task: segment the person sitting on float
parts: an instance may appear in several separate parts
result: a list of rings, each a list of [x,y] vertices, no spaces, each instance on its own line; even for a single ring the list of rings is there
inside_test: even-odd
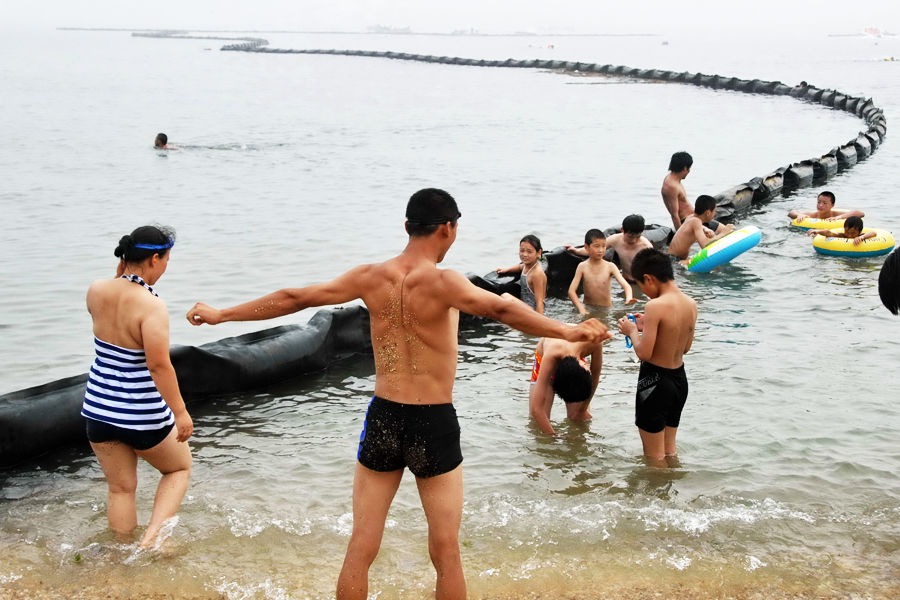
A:
[[[864,227],[862,218],[856,216],[852,216],[845,219],[843,231],[824,229],[814,229],[807,232],[807,236],[822,235],[834,238],[843,238],[852,239],[854,247],[866,239],[876,237],[877,233],[874,231],[863,232]]]

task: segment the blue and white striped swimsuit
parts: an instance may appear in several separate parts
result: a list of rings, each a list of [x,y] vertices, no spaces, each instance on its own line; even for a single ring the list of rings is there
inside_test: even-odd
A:
[[[90,369],[81,415],[88,418],[126,429],[146,431],[161,429],[174,423],[174,416],[157,389],[148,370],[144,351],[124,348],[99,340],[95,337],[96,358]],[[156,295],[150,287],[139,276],[122,276],[140,284]]]

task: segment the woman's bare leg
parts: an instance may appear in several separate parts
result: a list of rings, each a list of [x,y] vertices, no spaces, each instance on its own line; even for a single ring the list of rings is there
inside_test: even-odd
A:
[[[137,484],[137,457],[134,450],[129,446],[120,442],[113,441],[90,444],[100,464],[106,478],[108,486],[108,496],[107,515],[110,529],[123,541],[130,541],[129,537],[137,526],[137,517],[135,495]]]
[[[150,521],[141,542],[141,547],[149,547],[153,545],[163,523],[176,514],[188,487],[192,460],[190,449],[187,442],[177,442],[177,430],[173,427],[168,436],[161,442],[148,450],[137,451],[137,455],[143,458],[163,474],[158,485]]]

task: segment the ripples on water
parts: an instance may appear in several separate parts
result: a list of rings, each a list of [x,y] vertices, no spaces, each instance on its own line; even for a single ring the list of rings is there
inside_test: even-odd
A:
[[[667,223],[657,192],[670,152],[687,147],[698,161],[686,183],[689,195],[717,191],[850,138],[861,125],[847,115],[796,102],[668,85],[633,85],[524,70],[469,69],[335,57],[261,56],[197,52],[202,43],[117,38],[114,34],[58,32],[45,41],[56,51],[76,42],[89,71],[72,76],[57,52],[43,54],[46,81],[7,64],[10,87],[36,127],[28,131],[0,116],[12,143],[0,151],[13,174],[0,196],[8,222],[0,275],[16,284],[4,289],[0,370],[4,392],[86,370],[91,349],[82,295],[90,279],[112,273],[111,249],[120,235],[145,219],[172,224],[180,234],[169,272],[158,287],[173,313],[173,343],[198,343],[260,328],[260,323],[189,329],[180,315],[197,298],[224,306],[279,287],[319,280],[355,263],[385,258],[403,247],[400,217],[407,194],[424,185],[444,186],[457,196],[465,217],[447,266],[480,273],[512,261],[520,235],[537,230],[547,247],[579,240],[586,226],[610,227],[631,211]],[[462,552],[473,594],[500,597],[550,590],[584,595],[663,584],[715,595],[717,589],[796,589],[809,595],[892,595],[900,572],[896,393],[897,323],[880,307],[874,287],[881,259],[837,260],[815,255],[808,239],[786,227],[786,210],[814,203],[812,189],[742,215],[765,232],[760,247],[712,274],[679,274],[679,285],[699,303],[697,341],[686,359],[691,391],[679,436],[680,466],[666,471],[644,466],[633,421],[633,392],[639,364],[618,336],[608,343],[590,425],[564,423],[556,406],[557,438],[541,437],[527,422],[527,381],[535,340],[494,324],[463,332],[456,391],[467,469]],[[138,555],[106,533],[104,480],[95,460],[78,447],[0,475],[0,585],[40,580],[59,589],[76,584],[240,598],[330,597],[351,528],[351,485],[356,443],[373,382],[371,361],[362,360],[307,379],[192,407],[196,428],[192,483],[166,556]],[[732,48],[717,58],[673,46],[664,57],[651,40],[575,40],[556,47],[569,58],[815,83],[870,95],[891,115],[900,104],[900,91],[874,61],[820,61],[815,47],[776,46],[762,63]],[[424,520],[412,481],[401,485],[371,578],[384,597],[421,598],[432,588]],[[868,222],[898,231],[892,166],[899,157],[890,139],[871,159],[828,183],[843,207],[864,207]],[[544,57],[523,40],[285,37],[283,47],[374,47],[463,55]],[[142,464],[138,507],[146,523],[156,475]],[[164,154],[149,149],[151,136],[162,128],[181,150]],[[550,299],[548,314],[572,322],[579,317],[568,301]],[[613,307],[595,314],[610,325],[626,311],[619,293]],[[45,82],[54,81],[73,101],[64,104]],[[79,140],[78,131],[92,131],[91,144]],[[804,52],[794,64],[780,57]]]

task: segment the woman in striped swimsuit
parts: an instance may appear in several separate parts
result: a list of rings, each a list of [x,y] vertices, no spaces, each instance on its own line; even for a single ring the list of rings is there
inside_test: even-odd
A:
[[[143,458],[162,473],[150,520],[140,546],[152,546],[164,522],[175,515],[188,486],[192,456],[186,442],[193,432],[193,424],[184,404],[169,355],[169,324],[166,306],[151,288],[165,272],[174,240],[172,233],[153,226],[144,226],[121,238],[114,253],[120,260],[115,279],[95,281],[88,290],[86,300],[93,322],[96,358],[90,370],[82,411],[86,421],[86,433],[106,477],[108,485],[108,519],[111,530],[122,537],[129,539],[137,525],[135,494],[137,483],[137,458]]]

